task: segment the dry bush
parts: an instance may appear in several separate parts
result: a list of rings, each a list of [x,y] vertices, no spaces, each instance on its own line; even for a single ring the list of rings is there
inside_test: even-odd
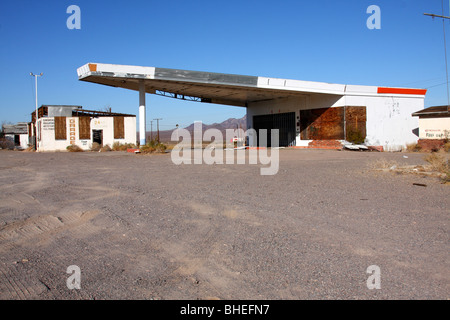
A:
[[[99,149],[101,150],[98,151],[103,152],[108,152],[113,150],[111,148],[108,144],[106,145]]]
[[[449,170],[449,162],[445,156],[441,154],[434,152],[430,154],[429,154],[424,157],[424,160],[428,162],[429,163],[432,170],[435,171],[442,173],[447,173]]]
[[[101,149],[101,145],[99,143],[95,142],[91,145],[91,146],[90,150],[93,151],[99,151]]]
[[[446,142],[443,147],[443,150],[446,152],[450,152],[450,142]]]
[[[65,148],[70,152],[83,152],[83,149],[76,145],[70,145]]]
[[[379,159],[369,164],[371,168],[375,170],[382,169],[388,169],[399,166],[397,162],[392,160],[388,160],[383,158],[384,159]]]
[[[347,133],[347,137],[346,140],[354,144],[363,144],[365,140],[365,138],[361,132],[357,130],[350,129]]]
[[[141,153],[165,153],[167,146],[164,144],[155,140],[152,140],[146,144],[142,146],[140,146],[140,149]]]
[[[15,146],[14,142],[10,140],[5,138],[1,138],[0,141],[0,149],[4,149],[13,150]]]
[[[112,150],[115,151],[127,151],[128,148],[136,148],[136,145],[131,143],[127,143],[123,144],[119,142],[114,142],[112,146]]]
[[[419,144],[415,143],[411,143],[413,144],[407,144],[406,146],[406,150],[410,152],[417,152],[421,150],[422,148]]]
[[[141,153],[152,153],[157,150],[152,146],[148,144],[141,146],[140,149]]]

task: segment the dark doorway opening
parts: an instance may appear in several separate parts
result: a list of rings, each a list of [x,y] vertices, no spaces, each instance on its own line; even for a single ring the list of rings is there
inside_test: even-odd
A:
[[[103,130],[92,130],[93,136],[93,143],[95,143],[95,142],[102,146],[103,144]]]
[[[253,116],[253,127],[256,131],[257,135],[257,146],[261,146],[260,143],[260,134],[259,129],[267,129],[267,147],[271,147],[271,129],[279,129],[279,146],[286,147],[295,145],[296,130],[295,123],[295,112],[287,112],[289,113],[284,113]]]
[[[14,135],[14,142],[15,146],[20,146],[20,135],[16,135],[18,134]]]

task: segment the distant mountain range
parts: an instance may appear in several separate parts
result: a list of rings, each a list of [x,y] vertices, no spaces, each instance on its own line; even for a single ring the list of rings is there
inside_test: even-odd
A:
[[[247,123],[246,116],[239,119],[234,118],[230,118],[220,123],[206,124],[202,123],[202,130],[204,131],[208,129],[212,129],[212,128],[220,130],[225,138],[226,129],[235,129],[242,128],[245,132]],[[160,142],[170,142],[172,133],[174,129],[170,130],[160,130]],[[193,123],[187,127],[185,127],[191,134],[193,136],[194,127],[194,123]],[[155,140],[158,132],[155,129],[152,135]],[[151,132],[147,132],[148,139],[151,135]]]

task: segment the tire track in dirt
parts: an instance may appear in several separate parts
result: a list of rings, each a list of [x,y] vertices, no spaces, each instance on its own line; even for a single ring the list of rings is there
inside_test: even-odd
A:
[[[101,212],[98,210],[90,210],[92,211],[78,212],[70,212],[57,215],[43,215],[29,218],[25,220],[12,223],[7,225],[0,230],[0,251],[7,250],[30,241],[36,244],[36,241],[40,242],[44,242],[49,240],[57,234],[62,232],[71,228],[77,227],[86,223],[91,220]]]
[[[27,256],[27,252],[31,255],[40,255],[47,256],[38,247],[55,240],[58,235],[64,232],[73,230],[80,227],[83,228],[83,232],[87,232],[86,228],[91,220],[99,214],[100,210],[93,210],[82,212],[67,212],[57,215],[45,215],[28,218],[28,219],[10,224],[0,230],[0,252],[9,252],[8,257],[20,255]],[[62,296],[48,280],[43,278],[27,268],[28,259],[24,259],[18,261],[0,265],[0,284],[1,292],[0,297],[6,299],[31,299],[38,298],[42,293],[53,298],[62,298]],[[52,247],[51,255],[55,257],[62,256],[66,253],[59,243]],[[54,266],[46,265],[47,272]],[[61,271],[64,272],[67,265],[61,267]]]

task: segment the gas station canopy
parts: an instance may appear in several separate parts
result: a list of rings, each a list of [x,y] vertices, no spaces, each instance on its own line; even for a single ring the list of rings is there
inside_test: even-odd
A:
[[[426,89],[399,88],[337,84],[297,80],[217,73],[152,67],[93,63],[88,63],[77,69],[78,80],[139,91],[139,122],[140,144],[146,144],[146,111],[145,94],[147,93],[185,100],[243,107],[249,108],[260,101],[273,101],[284,98],[291,98],[295,102],[306,96],[317,98],[315,105],[311,104],[308,108],[331,107],[329,96],[335,102],[342,97],[352,97],[354,104],[357,100],[359,105],[364,105],[369,97],[378,97],[377,110],[381,110],[380,104],[383,98],[391,101],[393,97],[407,97],[411,99],[419,99],[422,105]],[[381,105],[387,106],[384,100]]]
[[[348,86],[338,84],[262,77],[173,69],[150,67],[93,63],[89,63],[77,69],[79,80],[84,81],[139,91],[139,83],[143,81],[146,93],[161,95],[180,99],[212,103],[245,107],[246,103],[309,94],[323,94],[344,95],[349,90]],[[358,91],[363,88],[366,94],[368,89],[376,94],[376,87],[358,86],[351,87],[360,87]]]

